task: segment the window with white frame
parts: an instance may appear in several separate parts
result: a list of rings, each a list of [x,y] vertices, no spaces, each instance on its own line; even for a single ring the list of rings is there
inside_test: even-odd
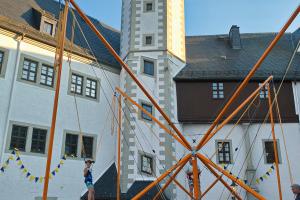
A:
[[[2,70],[4,61],[4,52],[2,51],[0,51],[0,76],[2,74]]]
[[[69,90],[73,93],[81,95],[82,94],[83,86],[83,76],[78,75],[73,73],[71,79],[71,90]]]
[[[223,99],[224,97],[224,84],[221,82],[216,82],[212,83],[212,95],[213,99]]]
[[[153,109],[152,105],[146,103],[142,103],[142,108],[144,109],[152,115],[153,115]],[[141,118],[148,121],[152,121],[152,118],[145,113],[141,111]]]
[[[141,155],[141,172],[151,175],[153,174],[153,158],[151,156],[145,155]]]
[[[97,81],[95,80],[93,80],[89,78],[87,78],[86,83],[86,92],[85,92],[87,97],[93,98],[96,99],[97,97]]]
[[[69,157],[80,158],[89,158],[93,159],[94,158],[95,146],[94,142],[96,141],[96,137],[95,136],[87,135],[82,135],[82,137],[80,137],[80,135],[76,133],[70,132],[66,132],[65,137],[64,145],[64,149],[63,153]]]
[[[273,140],[264,140],[263,143],[264,147],[265,159],[265,163],[267,164],[271,164],[275,163],[275,159],[274,144]],[[281,163],[280,149],[278,140],[277,139],[276,143],[278,155],[279,163]]]
[[[50,23],[51,22],[44,21],[43,23],[42,32],[48,34],[52,36],[53,34],[54,24]]]
[[[154,63],[153,61],[145,60],[144,61],[144,66],[143,73],[151,76],[154,76],[154,72],[155,66],[154,68]]]
[[[26,80],[32,82],[36,82],[38,66],[38,62],[25,58],[23,63],[22,74],[21,78],[24,80]]]
[[[25,151],[26,147],[27,135],[28,131],[28,127],[26,126],[16,125],[14,125],[13,124],[11,133],[10,148],[8,149],[12,150],[16,148],[21,151]]]
[[[8,150],[12,150],[16,148],[17,149],[25,153],[41,154],[45,154],[47,145],[47,141],[48,129],[46,128],[41,128],[40,126],[28,124],[21,123],[15,122],[17,123],[12,123],[10,131],[9,138]]]
[[[153,43],[153,36],[149,35],[146,35],[144,39],[145,40],[144,44],[145,42],[145,45],[152,45]]]
[[[83,146],[82,155],[80,155],[84,158],[93,158],[94,140],[94,138],[89,136],[83,136],[82,138],[83,142]]]
[[[41,68],[40,84],[45,85],[51,87],[53,87],[54,83],[54,68],[51,66],[50,66],[43,64]]]
[[[229,141],[218,141],[216,142],[217,148],[217,159],[218,163],[223,164],[230,164],[232,162],[231,147],[231,142]]]
[[[259,93],[260,100],[261,99],[267,99],[268,97],[268,90],[267,85],[266,85],[262,87]],[[261,84],[263,83],[259,83],[259,86],[263,85]]]
[[[39,153],[44,154],[46,149],[45,150],[46,145],[47,135],[47,130],[38,128],[33,128],[32,133],[32,139],[31,148],[31,152],[35,153]]]

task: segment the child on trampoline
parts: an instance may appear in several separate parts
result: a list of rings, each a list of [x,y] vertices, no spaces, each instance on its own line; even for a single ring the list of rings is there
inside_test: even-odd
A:
[[[88,200],[95,200],[95,194],[93,182],[92,173],[91,167],[94,162],[95,161],[90,160],[86,160],[85,162],[86,166],[84,169],[84,173],[85,181],[84,181],[87,187],[88,191]]]

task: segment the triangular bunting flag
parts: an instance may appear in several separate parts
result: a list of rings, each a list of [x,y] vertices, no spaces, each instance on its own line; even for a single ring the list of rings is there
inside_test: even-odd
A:
[[[35,177],[31,175],[29,179],[29,181],[33,181],[35,178]]]
[[[236,150],[234,151],[238,151],[238,147],[234,149]]]
[[[274,170],[271,168],[267,171],[270,173]]]
[[[51,178],[53,177],[51,173],[49,175],[49,179],[53,179]]]
[[[274,170],[274,166],[272,164],[271,168]]]
[[[13,149],[12,154],[15,155],[15,151]]]
[[[2,167],[5,169],[6,169],[8,165],[5,163],[5,165],[4,163]]]
[[[63,159],[62,161],[61,159],[60,164],[63,165],[64,163]]]
[[[21,165],[20,169],[24,169],[26,167],[23,165]]]
[[[256,180],[257,185],[258,183],[259,185],[259,181],[260,182],[258,178]]]
[[[17,156],[16,161],[19,161],[20,159],[20,157],[18,157]]]
[[[4,170],[5,171],[3,167],[1,167],[0,172],[1,170],[4,174]]]
[[[263,175],[263,178],[266,179],[268,178],[267,175]]]
[[[9,156],[8,160],[9,158],[9,160],[13,160],[14,157],[13,156]]]
[[[61,166],[62,165],[58,164],[57,168],[60,168]]]
[[[57,167],[54,171],[57,173],[58,173],[59,169]]]
[[[42,183],[44,179],[44,177],[40,177],[39,180],[40,183]]]
[[[28,171],[29,170],[25,169],[21,172],[24,174],[28,172]]]
[[[270,173],[268,172],[265,173],[269,176],[270,176]]]
[[[7,159],[5,163],[8,165],[9,163],[9,158],[8,161]]]
[[[35,182],[38,182],[39,178],[40,177],[35,177]]]
[[[263,177],[260,177],[260,180],[263,181]]]
[[[54,177],[55,175],[55,171],[52,171],[51,173]]]
[[[28,172],[26,175],[26,179],[27,178],[32,174]]]

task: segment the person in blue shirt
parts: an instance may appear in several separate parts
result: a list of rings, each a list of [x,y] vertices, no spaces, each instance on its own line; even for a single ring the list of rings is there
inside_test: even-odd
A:
[[[294,184],[291,186],[292,192],[293,192],[295,196],[295,200],[300,200],[300,185],[298,184]]]
[[[85,160],[86,167],[84,169],[84,175],[85,179],[84,181],[87,187],[88,191],[88,200],[95,200],[95,193],[94,189],[92,173],[92,168],[91,170],[92,164],[95,162],[91,160],[87,160],[86,162]]]

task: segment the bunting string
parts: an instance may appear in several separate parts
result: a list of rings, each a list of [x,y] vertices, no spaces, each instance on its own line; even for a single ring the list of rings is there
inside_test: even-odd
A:
[[[11,161],[15,160],[17,165],[21,171],[24,176],[31,182],[39,183],[43,183],[44,179],[44,177],[42,176],[37,176],[33,175],[30,171],[24,164],[20,156],[20,153],[18,149],[14,149],[11,153],[11,154],[1,167],[0,170],[0,175],[4,174],[6,171]],[[59,171],[64,164],[64,162],[68,156],[64,155],[59,162],[53,171],[51,171],[49,175],[50,179],[51,179],[55,176],[56,176]]]

